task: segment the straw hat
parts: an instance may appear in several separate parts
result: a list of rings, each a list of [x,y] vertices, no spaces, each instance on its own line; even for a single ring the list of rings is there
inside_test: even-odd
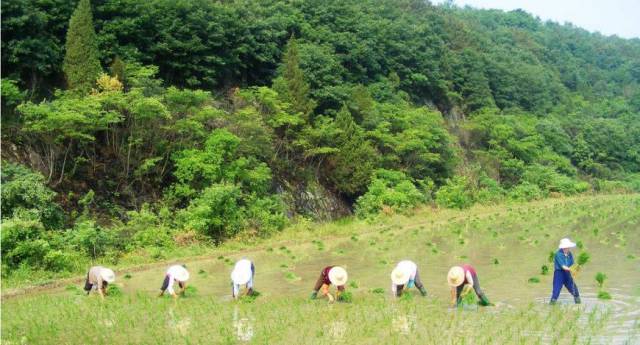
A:
[[[346,270],[343,268],[337,266],[330,269],[328,274],[330,282],[335,285],[338,286],[342,286],[346,284],[348,276]]]
[[[571,241],[571,240],[567,238],[564,238],[560,240],[558,248],[561,249],[569,248],[573,248],[576,247],[576,244]]]
[[[247,284],[251,278],[252,273],[251,270],[251,262],[248,260],[239,260],[236,264],[231,274],[231,279],[234,284],[241,285]]]
[[[392,272],[391,275],[391,279],[393,284],[396,285],[406,285],[410,278],[410,273],[407,267],[400,266],[396,266]]]
[[[100,275],[103,281],[108,282],[106,283],[111,283],[115,281],[115,273],[110,269],[106,268],[102,268],[100,271]]]
[[[170,267],[169,272],[173,277],[176,280],[180,282],[186,282],[189,278],[190,276],[188,271],[183,266],[177,265],[173,265],[175,266]]]
[[[449,271],[447,277],[447,281],[449,286],[456,287],[461,285],[464,281],[464,271],[462,267],[458,266],[453,266]]]

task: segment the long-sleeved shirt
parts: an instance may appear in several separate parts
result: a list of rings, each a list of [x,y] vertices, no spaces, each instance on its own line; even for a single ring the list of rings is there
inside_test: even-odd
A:
[[[401,261],[397,264],[396,268],[401,269],[406,269],[410,274],[409,278],[409,282],[414,281],[416,281],[416,278],[418,270],[417,265],[413,262],[409,260],[405,260]],[[398,286],[392,282],[391,291],[394,296],[397,294],[397,290]]]
[[[554,257],[554,269],[557,270],[563,270],[563,266],[569,267],[573,265],[574,261],[573,256],[571,252],[569,252],[565,255],[562,249],[559,249],[556,253]]]
[[[94,289],[95,288],[99,289],[103,287],[104,281],[102,277],[102,272],[105,268],[101,266],[94,266],[92,267],[91,267],[88,273],[87,279],[87,283],[92,285]]]

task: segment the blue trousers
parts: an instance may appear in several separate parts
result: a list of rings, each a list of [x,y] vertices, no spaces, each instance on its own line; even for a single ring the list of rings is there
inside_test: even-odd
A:
[[[553,289],[552,293],[551,300],[557,300],[563,285],[574,297],[579,297],[579,293],[578,288],[573,279],[570,272],[563,270],[555,270],[553,280]]]

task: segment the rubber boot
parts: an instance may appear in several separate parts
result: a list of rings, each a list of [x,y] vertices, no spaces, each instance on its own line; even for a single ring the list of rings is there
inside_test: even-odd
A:
[[[551,305],[556,305],[557,301],[558,300],[551,299],[549,303]]]
[[[574,296],[574,300],[575,304],[581,304],[581,300],[579,296]]]
[[[419,290],[423,297],[427,296],[427,292],[425,287],[423,286],[419,288]]]
[[[480,296],[480,301],[477,303],[480,304],[482,306],[490,306],[492,305],[488,299],[485,295],[481,295],[483,296]]]

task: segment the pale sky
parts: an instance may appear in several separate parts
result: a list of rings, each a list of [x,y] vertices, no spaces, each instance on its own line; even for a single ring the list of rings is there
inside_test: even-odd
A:
[[[624,38],[640,38],[640,0],[454,0],[455,4],[461,7],[468,5],[474,8],[511,10],[520,9],[539,17],[543,20],[551,20],[562,24],[568,22],[592,32],[599,32],[605,35],[617,35]],[[431,0],[435,4],[440,4],[446,0]]]

